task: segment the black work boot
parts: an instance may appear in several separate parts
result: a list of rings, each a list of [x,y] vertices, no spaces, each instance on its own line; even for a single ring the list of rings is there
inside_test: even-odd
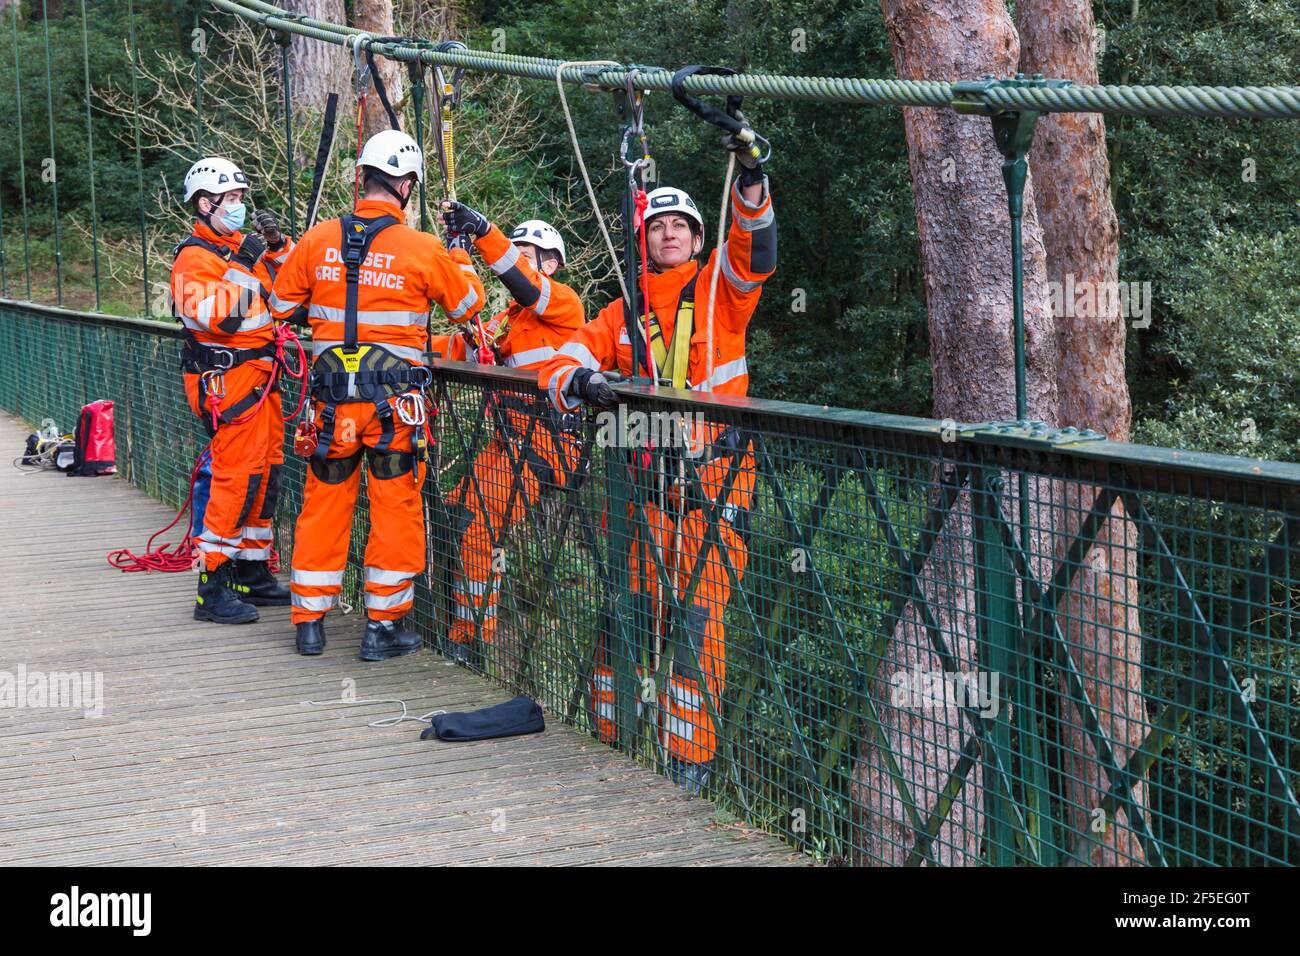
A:
[[[214,571],[200,571],[194,615],[195,620],[226,624],[238,624],[256,622],[260,617],[255,607],[240,600],[230,587],[233,561],[226,561]]]
[[[404,627],[404,618],[397,621],[386,621],[368,620],[360,649],[360,659],[366,661],[378,661],[406,655],[418,651],[422,645],[421,636]]]
[[[321,654],[325,648],[326,640],[323,624],[323,617],[296,624],[296,647],[299,654],[307,656],[313,656]]]
[[[267,561],[235,559],[232,588],[242,601],[257,606],[287,606],[292,602],[289,588],[281,584],[270,571]]]

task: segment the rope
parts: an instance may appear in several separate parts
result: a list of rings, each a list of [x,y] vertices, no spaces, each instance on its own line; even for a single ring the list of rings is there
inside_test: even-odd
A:
[[[394,727],[405,721],[410,721],[431,724],[434,716],[448,713],[445,709],[436,709],[420,716],[413,716],[409,714],[408,706],[404,700],[395,698],[387,699],[372,699],[321,701],[307,700],[302,703],[311,706],[335,706],[341,703],[348,706],[375,704],[393,704],[400,705],[402,709],[402,714],[369,722],[366,726],[370,728],[383,729]]]
[[[622,264],[612,241],[587,170],[572,118],[564,87],[563,76],[565,70],[574,67],[589,67],[601,65],[619,65],[613,61],[605,60],[594,60],[590,61],[571,61],[559,63],[554,71],[554,75],[571,144],[599,228],[607,249],[625,301],[631,301],[623,274]]]
[[[989,86],[975,92],[968,85],[926,80],[883,80],[849,77],[825,77],[748,73],[731,76],[698,75],[685,78],[682,88],[696,94],[768,96],[777,99],[851,104],[953,108],[957,101],[969,102],[973,96],[985,107],[997,110],[1032,110],[1042,112],[1097,112],[1117,115],[1258,118],[1300,118],[1300,86],[1239,87],[1105,86],[1040,87],[1027,80],[1024,85]],[[378,53],[397,59],[449,65],[484,73],[573,83],[608,91],[622,89],[630,72],[606,61],[588,65],[609,65],[617,67],[596,72],[582,68],[582,61],[566,63],[552,59],[473,50],[441,51],[399,43],[366,41]],[[264,0],[209,0],[216,8],[264,26],[341,45],[362,32],[351,28],[288,14]],[[639,67],[638,88],[649,91],[672,90],[673,71],[654,67]]]
[[[718,261],[710,277],[709,292],[706,312],[707,338],[707,351],[705,388],[710,388],[714,367],[714,309],[719,273],[722,267],[721,259],[725,252],[726,222],[731,184],[736,160],[735,153],[731,152],[729,156],[724,182],[721,205],[718,221],[718,236],[716,245]]]

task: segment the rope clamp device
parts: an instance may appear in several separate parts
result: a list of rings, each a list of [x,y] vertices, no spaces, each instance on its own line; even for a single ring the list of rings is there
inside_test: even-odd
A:
[[[352,47],[353,63],[353,86],[355,95],[359,98],[363,98],[366,94],[370,80],[370,67],[361,53],[362,44],[370,40],[369,34],[362,33],[352,36],[348,44]]]
[[[453,108],[458,107],[460,100],[460,85],[465,72],[465,67],[456,67],[449,82],[443,71],[442,65],[434,64],[434,75],[440,95],[444,102]],[[443,53],[469,49],[465,43],[455,40],[446,40],[439,43],[433,48],[435,52]]]
[[[732,134],[743,143],[750,145],[750,154],[762,164],[770,158],[772,148],[770,142],[737,117],[744,97],[739,94],[727,94],[725,111],[708,105],[687,92],[683,83],[691,76],[702,75],[733,76],[739,75],[737,71],[727,67],[695,65],[689,65],[675,72],[670,83],[674,98],[696,116]]]

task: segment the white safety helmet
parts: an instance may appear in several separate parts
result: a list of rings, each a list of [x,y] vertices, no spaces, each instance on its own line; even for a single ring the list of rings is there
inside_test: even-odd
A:
[[[662,186],[648,192],[648,205],[644,214],[644,221],[648,222],[656,216],[669,213],[679,214],[694,221],[703,232],[704,221],[695,203],[684,190],[668,186]]]
[[[384,130],[375,134],[366,141],[356,164],[357,168],[368,167],[376,169],[395,177],[402,177],[415,172],[418,181],[423,183],[424,173],[422,153],[414,139],[400,130]]]
[[[239,167],[227,159],[219,157],[206,157],[193,164],[185,177],[184,183],[185,189],[184,202],[188,203],[198,191],[219,195],[235,189],[251,190],[248,179]]]
[[[519,224],[510,234],[511,242],[525,242],[544,250],[554,251],[558,253],[561,266],[565,265],[567,259],[564,241],[557,229],[545,221],[535,219]]]

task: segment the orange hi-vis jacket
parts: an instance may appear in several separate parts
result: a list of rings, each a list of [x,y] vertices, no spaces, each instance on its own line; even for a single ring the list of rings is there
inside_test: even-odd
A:
[[[196,222],[188,244],[183,243],[174,261],[171,276],[171,292],[174,312],[188,332],[201,343],[237,349],[256,348],[270,343],[273,337],[272,318],[264,299],[269,296],[272,283],[271,270],[287,258],[292,248],[291,241],[276,253],[267,252],[251,271],[230,260],[244,239],[242,232],[221,237],[202,222]],[[208,246],[222,250],[220,256]],[[205,244],[192,243],[196,239]]]
[[[759,203],[751,205],[742,196],[737,183],[731,194],[732,221],[722,251],[714,250],[702,269],[695,259],[669,270],[648,275],[650,306],[659,323],[665,342],[671,342],[682,292],[694,278],[695,319],[690,340],[687,387],[730,395],[747,395],[746,331],[760,297],[763,281],[775,271],[776,237],[771,199],[765,178]],[[575,371],[583,367],[593,370],[616,369],[632,375],[632,351],[624,316],[624,301],[620,298],[601,310],[594,320],[578,330],[539,371],[539,386],[547,390],[553,404],[562,412],[572,412],[583,402],[565,392]],[[712,376],[706,381],[708,358],[707,302],[713,269],[721,267],[714,307],[714,356]]]
[[[552,357],[556,351],[585,321],[584,307],[576,292],[566,285],[535,270],[510,239],[494,224],[487,234],[476,240],[476,245],[485,262],[505,285],[512,297],[511,305],[484,324],[490,340],[496,341],[503,366],[533,370]],[[468,348],[464,335],[434,336],[433,350],[442,352],[447,359],[476,361],[475,349]]]
[[[390,215],[399,222],[377,234],[358,272],[357,342],[377,344],[415,365],[423,364],[430,302],[440,305],[455,324],[465,321],[483,307],[486,293],[465,252],[456,249],[449,253],[437,237],[404,226],[404,213],[395,203],[381,200],[361,200],[356,206],[354,215],[368,220]],[[271,298],[271,310],[276,318],[286,318],[305,305],[313,334],[313,357],[344,343],[346,288],[341,220],[333,219],[317,224],[303,236],[278,272]]]

